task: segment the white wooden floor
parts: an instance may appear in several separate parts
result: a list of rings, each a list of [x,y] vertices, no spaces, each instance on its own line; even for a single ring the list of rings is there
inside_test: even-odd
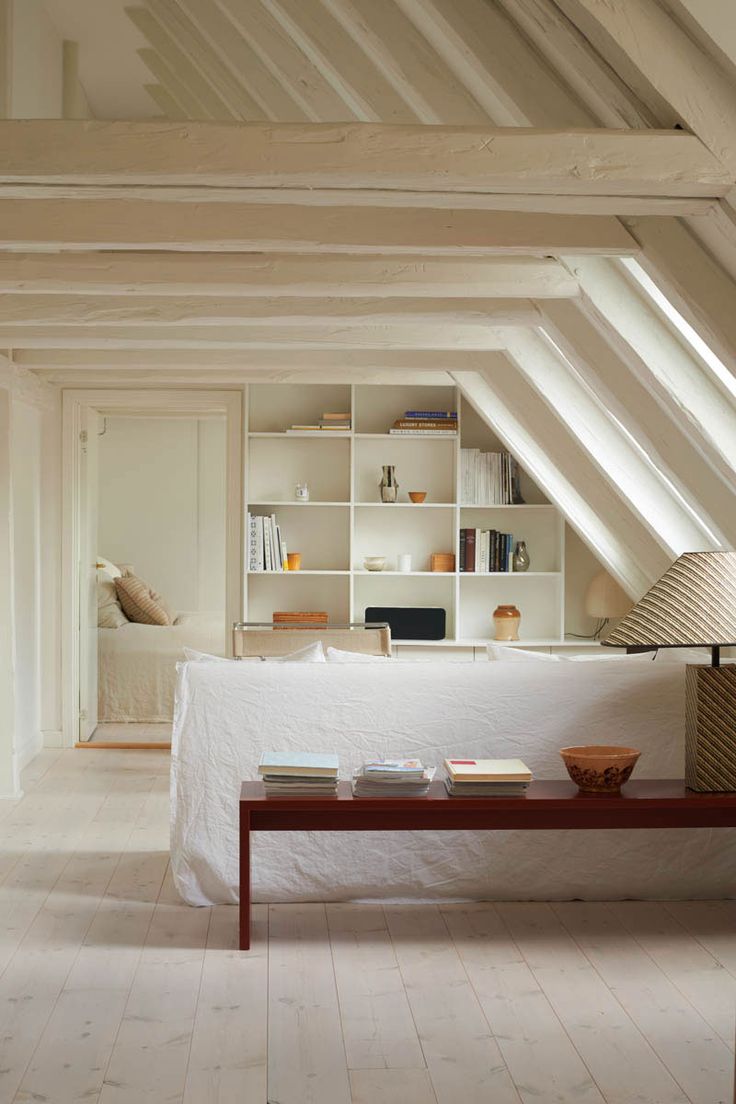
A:
[[[168,871],[168,754],[153,751],[44,752],[24,773],[25,800],[0,805],[0,1103],[170,1104],[528,1104],[732,1104],[734,1016],[736,1001],[736,903],[513,904],[430,907],[279,905],[258,907],[254,950],[237,953],[235,908],[193,909],[178,902]]]
[[[120,723],[104,722],[97,725],[89,743],[122,742],[144,742],[171,743],[172,723]]]

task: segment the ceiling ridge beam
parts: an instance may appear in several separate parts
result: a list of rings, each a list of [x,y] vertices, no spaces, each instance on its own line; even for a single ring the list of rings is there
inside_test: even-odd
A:
[[[350,369],[374,372],[440,374],[449,371],[450,365],[468,371],[476,371],[482,368],[488,354],[475,351],[454,351],[451,356],[441,350],[351,349],[348,358],[343,350],[327,348],[303,351],[296,361],[288,349],[242,350],[212,349],[204,351],[192,349],[177,350],[148,348],[134,359],[141,369],[178,369],[213,366],[234,369],[294,372],[323,369],[337,372]],[[128,351],[106,348],[70,349],[46,347],[42,349],[15,349],[14,354],[17,363],[29,369],[73,369],[81,371],[109,368],[116,369],[132,365]]]
[[[273,254],[268,257],[230,254],[142,253],[0,253],[0,293],[31,295],[172,296],[231,296],[361,297],[440,296],[451,299],[467,297],[469,287],[477,297],[566,297],[579,295],[577,282],[564,266],[555,260],[530,257],[463,258],[443,257],[322,255],[317,258],[295,254]]]
[[[671,560],[618,494],[611,488],[566,426],[550,416],[548,408],[538,393],[519,371],[514,371],[505,356],[488,355],[483,370],[471,372],[452,369],[452,374],[463,394],[546,495],[556,506],[601,562],[633,598],[638,598],[660,575]]]
[[[269,119],[268,115],[243,85],[222,62],[200,31],[184,12],[181,5],[174,0],[145,0],[148,9],[161,26],[166,28],[174,41],[220,97],[228,109],[228,115],[221,116],[247,121]]]
[[[218,252],[334,253],[411,255],[480,256],[579,253],[630,255],[639,248],[618,220],[600,217],[522,213],[416,210],[408,220],[404,209],[378,208],[262,207],[228,204],[193,205],[144,201],[0,200],[0,251],[115,250],[168,250]]]

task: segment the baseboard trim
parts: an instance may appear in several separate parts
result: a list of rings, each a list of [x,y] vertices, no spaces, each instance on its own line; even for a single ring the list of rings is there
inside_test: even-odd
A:
[[[44,733],[39,729],[33,736],[31,740],[20,749],[17,754],[18,769],[21,771],[44,749]]]
[[[42,731],[43,748],[63,748],[64,746],[63,732],[61,729],[51,730],[47,729]]]
[[[171,748],[171,742],[117,741],[89,741],[87,742],[78,742],[74,745],[75,749],[100,750],[146,750],[165,751],[170,752]]]

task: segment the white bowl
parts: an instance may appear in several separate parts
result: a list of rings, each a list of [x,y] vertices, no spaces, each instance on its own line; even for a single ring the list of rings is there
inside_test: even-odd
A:
[[[364,558],[364,566],[366,570],[376,572],[384,570],[386,563],[386,557],[382,556],[368,556]]]

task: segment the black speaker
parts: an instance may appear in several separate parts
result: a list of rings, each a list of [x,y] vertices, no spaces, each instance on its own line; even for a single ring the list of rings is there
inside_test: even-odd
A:
[[[392,640],[443,640],[446,634],[446,609],[438,607],[366,607],[365,612],[365,621],[370,623],[377,622],[387,622],[390,627]]]

